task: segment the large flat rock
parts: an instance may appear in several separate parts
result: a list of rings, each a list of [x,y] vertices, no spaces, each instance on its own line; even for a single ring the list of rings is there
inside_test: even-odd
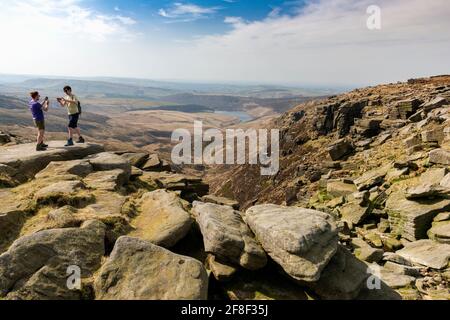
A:
[[[420,241],[413,242],[409,244],[403,249],[396,252],[396,254],[409,261],[412,263],[421,265],[440,270],[446,268],[448,264],[450,257],[450,245],[436,242],[431,240],[418,240]]]
[[[322,271],[336,252],[338,244],[337,228],[331,216],[325,213],[313,210],[295,207],[288,207],[273,205],[260,205],[249,208],[243,216],[245,221],[253,231],[265,250],[271,257],[276,262],[292,277],[297,280],[311,282],[317,281]]]
[[[14,145],[15,146],[0,147],[0,164],[7,165],[17,170],[28,179],[33,178],[35,174],[47,167],[48,164],[53,161],[63,161],[79,159],[83,158],[89,155],[95,154],[105,151],[102,145],[89,143],[76,145],[71,147],[64,147],[65,141],[50,141],[47,151],[38,152],[35,150],[36,146],[34,143]]]

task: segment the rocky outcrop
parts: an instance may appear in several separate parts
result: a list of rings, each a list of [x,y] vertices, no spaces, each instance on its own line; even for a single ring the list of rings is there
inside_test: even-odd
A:
[[[322,271],[336,252],[337,248],[337,230],[334,221],[328,214],[321,212],[307,209],[272,205],[259,205],[249,208],[244,215],[244,219],[256,236],[269,256],[282,267],[287,274],[297,280],[312,282],[318,280]]]
[[[210,203],[194,202],[192,211],[199,226],[202,234],[206,252],[213,254],[230,261],[247,269],[252,270],[256,270],[262,268],[266,265],[267,261],[266,255],[261,246],[255,239],[249,228],[242,219],[240,213],[229,206],[223,206]]]
[[[15,169],[21,173],[21,175],[29,179],[34,177],[34,175],[46,167],[51,161],[61,161],[79,159],[103,151],[103,146],[96,144],[80,144],[70,148],[64,147],[64,141],[50,141],[48,150],[43,152],[35,152],[35,144],[22,144],[2,148],[0,154],[0,164],[9,166]],[[25,182],[23,179],[21,182]]]
[[[177,255],[165,249],[143,240],[129,237],[121,237],[117,241],[111,255],[102,267],[95,281],[95,290],[96,298],[100,300],[203,300],[207,299],[208,279],[206,271],[200,262],[189,257]]]

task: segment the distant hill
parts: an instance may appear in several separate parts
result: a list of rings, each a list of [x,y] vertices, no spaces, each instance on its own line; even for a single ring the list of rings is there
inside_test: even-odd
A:
[[[69,84],[80,97],[100,97],[123,98],[144,98],[153,100],[159,97],[179,93],[174,90],[153,87],[137,86],[115,83],[96,81],[57,79],[52,79],[40,78],[38,79],[31,79],[18,83],[13,83],[8,85],[4,85],[2,89],[12,93],[20,93],[27,92],[31,90],[39,90],[45,92],[46,95],[55,96],[59,96],[63,95],[62,88]]]

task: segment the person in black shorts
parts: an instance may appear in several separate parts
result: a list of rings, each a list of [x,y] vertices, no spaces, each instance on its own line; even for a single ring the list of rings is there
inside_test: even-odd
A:
[[[68,112],[69,117],[69,121],[68,128],[69,138],[65,146],[74,146],[73,140],[73,136],[75,132],[79,138],[77,143],[85,143],[84,139],[81,135],[78,125],[79,115],[80,117],[79,101],[77,97],[73,94],[70,86],[67,86],[63,89],[66,94],[64,98],[58,98],[58,101],[62,107],[66,107]]]

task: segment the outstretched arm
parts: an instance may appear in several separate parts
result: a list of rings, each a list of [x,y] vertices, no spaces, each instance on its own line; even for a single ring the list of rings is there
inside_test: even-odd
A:
[[[48,111],[49,107],[49,102],[50,101],[46,100],[43,105],[43,109],[46,113]]]

